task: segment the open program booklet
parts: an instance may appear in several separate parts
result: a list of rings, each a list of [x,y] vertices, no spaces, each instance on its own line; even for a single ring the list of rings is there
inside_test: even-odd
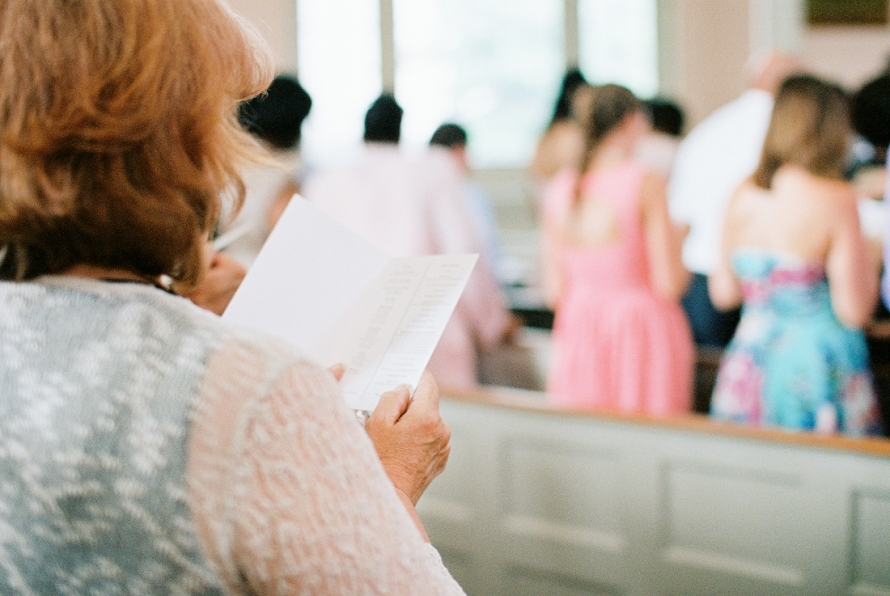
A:
[[[347,367],[341,385],[347,404],[354,409],[373,411],[382,393],[404,383],[415,387],[450,317],[476,261],[478,255],[437,255],[396,258],[389,256],[321,212],[298,195],[293,198],[256,259],[223,316],[228,321],[280,337],[325,366],[341,363]]]

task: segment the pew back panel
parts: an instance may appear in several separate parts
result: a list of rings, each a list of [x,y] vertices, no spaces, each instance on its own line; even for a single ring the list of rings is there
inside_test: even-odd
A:
[[[432,484],[417,509],[450,570],[470,595],[693,595],[846,594],[858,596],[890,596],[890,442],[883,440],[858,441],[751,431],[697,420],[660,422],[644,418],[555,412],[536,407],[516,407],[476,398],[442,400],[442,413],[452,430],[452,455],[446,472]]]

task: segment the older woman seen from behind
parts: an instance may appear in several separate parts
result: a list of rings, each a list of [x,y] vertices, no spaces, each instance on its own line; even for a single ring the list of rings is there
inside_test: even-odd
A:
[[[236,102],[259,92],[271,81],[270,63],[260,43],[218,0],[6,0],[0,6],[0,294],[0,593],[289,594],[462,594],[426,538],[413,506],[448,458],[449,432],[439,416],[435,381],[425,376],[411,400],[406,387],[385,394],[364,432],[341,400],[333,375],[275,340],[230,327],[169,291],[159,281],[167,276],[185,288],[202,277],[202,247],[219,211],[219,194],[243,195],[237,172],[241,161],[252,158],[256,147],[235,123]]]

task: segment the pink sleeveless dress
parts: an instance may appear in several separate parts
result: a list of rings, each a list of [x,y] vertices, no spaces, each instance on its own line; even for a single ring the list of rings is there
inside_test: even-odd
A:
[[[640,202],[641,184],[646,171],[640,163],[630,161],[582,179],[583,195],[595,195],[612,206],[618,219],[619,233],[616,241],[597,247],[563,247],[559,256],[563,285],[561,298],[556,308],[553,335],[553,354],[547,387],[551,400],[559,405],[575,408],[595,408],[664,415],[691,411],[694,346],[688,322],[680,304],[658,297],[651,285]],[[565,171],[553,180],[545,197],[544,216],[560,221],[572,205],[577,177]]]

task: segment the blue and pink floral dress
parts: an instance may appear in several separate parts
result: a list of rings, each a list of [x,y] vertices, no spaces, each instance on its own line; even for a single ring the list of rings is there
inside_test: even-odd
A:
[[[741,321],[721,360],[711,406],[711,415],[716,418],[757,425],[773,425],[791,429],[812,430],[860,435],[880,432],[879,414],[869,363],[868,352],[863,332],[845,327],[839,322],[832,309],[824,264],[804,261],[791,255],[743,248],[733,253],[732,266],[742,284],[744,301]]]

